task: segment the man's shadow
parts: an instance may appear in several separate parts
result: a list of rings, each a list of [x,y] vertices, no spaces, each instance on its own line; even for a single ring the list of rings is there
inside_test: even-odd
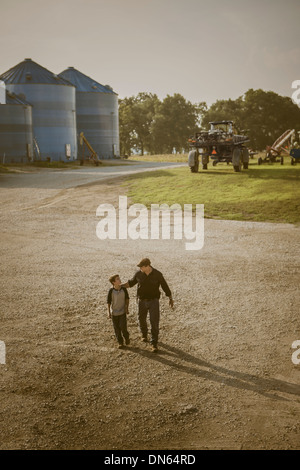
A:
[[[157,354],[145,349],[134,348],[133,351],[143,356],[171,367],[179,371],[212,381],[225,384],[235,388],[255,392],[265,397],[276,400],[289,401],[289,399],[270,392],[275,390],[279,392],[300,397],[300,386],[277,379],[271,379],[259,377],[254,375],[236,371],[212,364],[202,359],[196,357],[178,348],[159,342],[160,349]],[[188,364],[180,364],[177,360],[185,361]]]

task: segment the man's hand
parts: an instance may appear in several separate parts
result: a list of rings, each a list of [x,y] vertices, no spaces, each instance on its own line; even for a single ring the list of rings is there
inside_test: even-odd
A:
[[[129,310],[127,308],[126,313],[126,315],[129,315]]]
[[[121,287],[128,288],[130,287],[128,282],[121,284]]]
[[[172,298],[170,296],[169,299],[169,305],[173,310],[174,306],[174,303]]]

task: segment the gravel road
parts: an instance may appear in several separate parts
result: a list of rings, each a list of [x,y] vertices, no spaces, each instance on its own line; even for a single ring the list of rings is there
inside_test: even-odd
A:
[[[6,344],[6,364],[0,364],[0,383],[1,449],[300,449],[300,366],[292,362],[292,342],[300,340],[299,315],[299,256],[300,228],[292,225],[225,221],[205,219],[205,246],[197,252],[187,252],[181,240],[99,240],[96,236],[96,209],[100,203],[112,203],[117,207],[119,194],[126,194],[121,183],[128,172],[139,171],[142,164],[123,167],[87,168],[72,171],[42,170],[30,173],[0,175],[1,219],[1,317],[0,340]],[[175,308],[172,312],[163,294],[161,302],[161,323],[159,353],[154,355],[141,341],[136,319],[135,288],[130,290],[130,314],[128,318],[131,345],[123,350],[117,350],[111,322],[106,315],[106,294],[109,288],[108,277],[118,271],[124,282],[134,273],[137,260],[149,256],[153,265],[164,273],[173,293]],[[154,169],[154,163],[144,169]]]

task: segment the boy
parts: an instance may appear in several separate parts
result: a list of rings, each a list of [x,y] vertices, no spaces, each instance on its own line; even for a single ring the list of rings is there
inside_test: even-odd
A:
[[[129,297],[128,292],[126,288],[121,286],[121,282],[120,278],[118,274],[114,275],[109,280],[113,286],[109,291],[107,296],[108,312],[108,318],[112,318],[115,334],[117,340],[119,344],[119,348],[124,348],[124,339],[126,346],[130,344],[129,334],[127,328],[127,320],[126,315],[130,312],[128,311],[129,303]]]

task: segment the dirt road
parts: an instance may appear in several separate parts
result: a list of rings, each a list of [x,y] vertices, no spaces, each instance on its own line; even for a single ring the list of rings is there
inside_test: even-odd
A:
[[[0,383],[1,449],[300,449],[300,366],[292,363],[292,341],[300,340],[299,315],[299,254],[300,228],[290,225],[205,220],[205,245],[199,252],[186,252],[183,241],[165,240],[99,240],[96,236],[96,208],[102,203],[118,204],[118,195],[126,193],[120,178],[95,180],[96,168],[71,171],[40,171],[35,174],[0,175],[1,219],[1,317],[0,340],[6,344],[6,364],[0,364]],[[136,319],[135,288],[129,291],[131,298],[129,322],[131,345],[125,350],[117,350],[110,320],[106,316],[106,296],[109,276],[118,272],[124,282],[134,273],[136,262],[143,256],[149,256],[154,266],[163,272],[173,292],[176,310],[169,310],[166,299],[162,296],[159,353],[154,355],[141,341]]]

